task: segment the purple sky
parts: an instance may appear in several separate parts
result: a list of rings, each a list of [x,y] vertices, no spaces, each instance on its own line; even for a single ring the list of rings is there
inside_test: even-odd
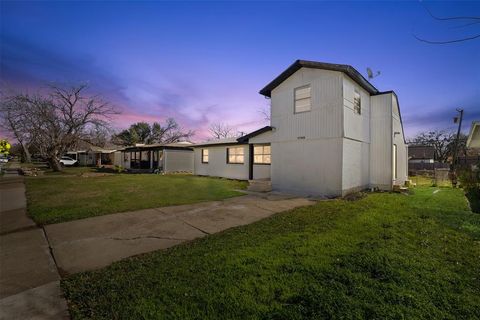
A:
[[[156,2],[4,2],[0,4],[1,31],[0,84],[2,88],[34,91],[50,82],[65,83],[89,82],[92,92],[101,94],[123,111],[114,124],[119,130],[136,121],[162,121],[167,117],[174,117],[182,126],[196,131],[195,141],[207,138],[207,128],[211,122],[225,122],[246,133],[266,124],[259,111],[269,103],[257,92],[297,59],[304,59],[349,64],[364,74],[366,67],[381,71],[381,75],[371,82],[380,90],[395,90],[399,97],[407,137],[421,130],[435,128],[454,128],[452,121],[457,106],[465,109],[465,132],[473,119],[480,119],[480,39],[448,45],[431,45],[416,40],[412,34],[434,40],[452,39],[480,34],[480,24],[468,25],[468,20],[436,21],[426,12],[426,6],[437,16],[480,15],[480,2],[296,2],[205,2],[162,3]]]

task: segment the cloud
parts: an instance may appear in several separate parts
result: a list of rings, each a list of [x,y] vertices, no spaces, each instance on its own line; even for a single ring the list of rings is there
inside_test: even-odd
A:
[[[453,122],[453,117],[458,115],[456,108],[461,107],[464,111],[464,116],[462,124],[462,131],[467,133],[473,120],[480,120],[480,109],[476,104],[477,98],[473,96],[469,99],[465,99],[464,103],[460,103],[456,106],[451,105],[443,108],[429,109],[425,107],[411,108],[406,111],[402,109],[403,122],[406,130],[406,135],[410,137],[422,131],[434,129],[456,130],[459,126]]]

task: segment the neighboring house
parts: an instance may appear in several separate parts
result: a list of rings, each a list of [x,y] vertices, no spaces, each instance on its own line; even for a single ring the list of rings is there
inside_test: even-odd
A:
[[[466,147],[470,149],[480,149],[480,121],[473,121],[470,130],[467,140]]]
[[[408,148],[408,155],[409,163],[434,163],[435,148],[433,146],[417,145],[409,145]]]
[[[435,160],[435,149],[433,146],[423,145],[408,145],[408,168],[409,172],[413,174],[417,171],[422,170],[432,170],[442,168],[449,168],[449,164],[445,163],[441,163]]]
[[[471,168],[478,169],[478,165],[480,164],[480,121],[473,121],[471,126],[466,145],[467,149],[467,155],[459,155],[457,161],[458,161],[458,165],[463,166],[470,166]]]
[[[239,138],[230,138],[210,141],[194,145],[195,155],[194,173],[197,175],[214,176],[242,180],[270,179],[271,149],[270,151],[271,131],[271,127],[267,126],[256,131]]]
[[[177,142],[179,143],[140,145],[126,147],[118,153],[115,158],[115,165],[121,166],[131,171],[150,172],[158,170],[165,173],[178,172],[193,172],[194,162],[194,153],[190,142]]]
[[[351,66],[300,60],[299,59],[259,92],[271,100],[271,130],[259,134],[253,133],[235,140],[211,142],[195,145],[195,174],[218,176],[240,179],[258,179],[255,175],[255,144],[260,143],[267,145],[272,189],[280,191],[305,195],[319,195],[336,196],[371,187],[377,187],[384,190],[391,190],[394,185],[403,185],[407,178],[407,146],[405,142],[402,121],[397,96],[393,91],[380,92]],[[265,149],[257,148],[259,157],[261,152],[266,153]],[[268,173],[259,175],[260,179],[267,177]]]
[[[66,152],[66,155],[78,161],[80,166],[106,166],[113,165],[114,159],[114,155],[117,149],[110,149],[93,146],[90,146],[83,150],[72,151]]]

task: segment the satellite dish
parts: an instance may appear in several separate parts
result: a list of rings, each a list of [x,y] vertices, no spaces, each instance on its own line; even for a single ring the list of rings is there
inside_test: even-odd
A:
[[[367,72],[368,78],[369,80],[374,78],[379,75],[380,75],[380,71],[378,71],[374,74],[371,68],[367,67]]]

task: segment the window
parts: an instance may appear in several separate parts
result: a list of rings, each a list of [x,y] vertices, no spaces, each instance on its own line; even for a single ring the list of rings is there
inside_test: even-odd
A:
[[[242,147],[235,147],[231,148],[227,148],[227,163],[236,164],[243,164],[244,162],[244,148]]]
[[[263,146],[254,146],[254,164],[271,164],[271,148],[268,144]]]
[[[355,89],[354,96],[354,113],[359,114],[361,114],[361,98],[360,93],[356,90]]]
[[[294,111],[295,113],[299,113],[309,111],[311,110],[311,89],[310,85],[306,85],[308,86],[304,86],[294,89]]]
[[[207,149],[202,149],[202,163],[208,163],[209,161],[209,150]]]

